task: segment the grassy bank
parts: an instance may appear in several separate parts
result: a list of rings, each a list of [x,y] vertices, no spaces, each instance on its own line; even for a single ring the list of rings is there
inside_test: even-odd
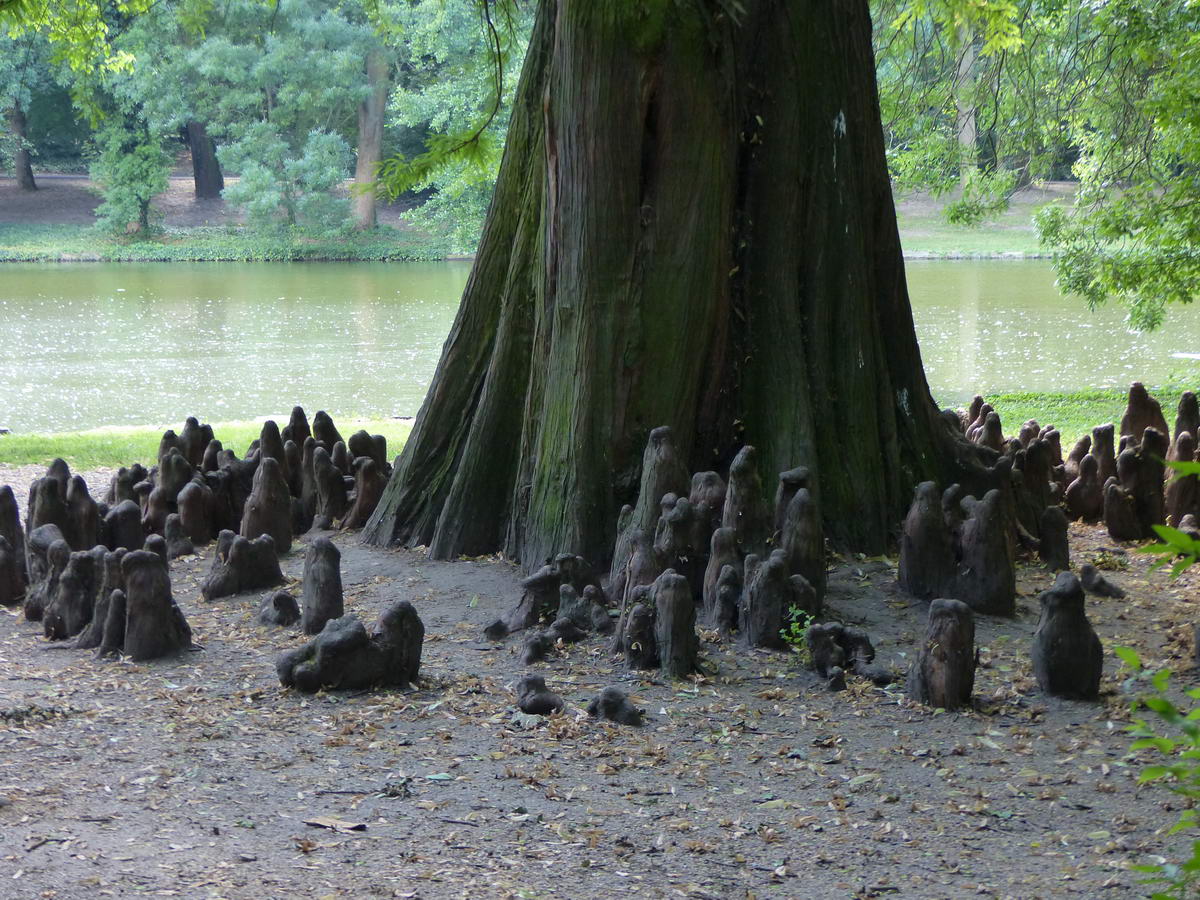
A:
[[[275,261],[405,261],[442,259],[449,255],[447,242],[421,233],[382,226],[372,232],[351,232],[342,236],[324,237],[287,231],[259,232],[236,226],[206,226],[170,228],[147,239],[119,238],[102,234],[85,225],[22,225],[0,224],[0,262],[115,262],[138,261],[164,262]],[[939,214],[900,214],[899,219],[903,250],[908,258],[1032,258],[1047,255],[1030,228],[1020,225],[968,228],[947,224]]]
[[[47,465],[54,457],[62,457],[75,469],[114,468],[134,462],[153,464],[162,433],[166,427],[180,428],[180,422],[170,426],[135,428],[107,428],[64,434],[13,434],[0,436],[0,483],[4,466]],[[1048,393],[1015,392],[988,394],[987,399],[1000,414],[1006,436],[1015,434],[1024,421],[1035,418],[1041,425],[1055,425],[1061,432],[1064,451],[1097,424],[1119,423],[1126,404],[1127,389],[1093,389],[1074,392]],[[412,428],[408,420],[345,418],[335,420],[344,437],[360,429],[387,436],[390,457],[398,453]],[[242,455],[261,430],[261,421],[213,424],[214,432],[223,445]],[[1151,393],[1160,401],[1169,425],[1173,425],[1178,396],[1190,386],[1170,384],[1150,388]]]
[[[75,470],[85,471],[98,468],[113,468],[138,462],[148,466],[155,462],[160,439],[166,427],[181,428],[181,422],[171,426],[104,428],[72,433],[52,434],[12,434],[0,436],[0,483],[4,480],[1,472],[5,466],[46,465],[56,457],[61,457]],[[389,457],[398,453],[410,431],[411,422],[391,419],[339,418],[335,421],[342,435],[347,438],[357,430],[364,429],[373,434],[382,434],[387,438]],[[239,456],[243,455],[249,444],[260,435],[262,421],[213,423],[214,434],[225,448],[234,450]]]
[[[197,225],[185,218],[193,198],[173,184],[177,196],[168,206],[168,229],[147,239],[107,236],[81,224],[56,224],[43,209],[30,209],[0,226],[0,261],[215,261],[424,260],[445,258],[450,245],[445,239],[404,228],[399,217],[371,232],[322,237],[287,230],[261,232],[238,225],[230,215],[221,224]],[[898,226],[905,255],[917,258],[984,258],[1045,256],[1032,223],[1033,212],[1046,203],[1066,200],[1072,187],[1059,185],[1027,189],[1017,194],[1008,210],[976,227],[950,225],[943,214],[944,200],[915,195],[896,198]],[[47,193],[53,193],[77,215],[87,214],[96,201],[84,178],[81,186],[48,181]]]
[[[1015,435],[1023,422],[1033,418],[1041,425],[1054,425],[1060,432],[1065,453],[1082,435],[1089,434],[1094,426],[1108,423],[1119,424],[1125,408],[1128,389],[1103,388],[1072,392],[1050,393],[1018,392],[985,394],[987,400],[1000,415],[1005,435]],[[1173,427],[1176,409],[1180,396],[1184,390],[1196,390],[1197,385],[1168,384],[1149,387],[1150,392],[1160,403],[1169,426]]]
[[[902,248],[906,258],[1048,258],[1052,255],[1040,243],[1030,221],[1012,222],[1006,217],[999,223],[991,223],[975,227],[954,225],[946,222],[941,212],[928,214],[900,213],[898,219]]]
[[[344,261],[427,260],[444,258],[447,254],[444,243],[423,233],[382,226],[372,231],[325,237],[288,230],[261,232],[238,226],[206,226],[168,229],[146,239],[120,238],[103,235],[87,225],[26,225],[0,224],[0,261]]]
[[[1048,183],[1042,186],[1025,188],[1012,197],[1008,209],[976,226],[951,225],[945,217],[945,198],[936,199],[920,194],[896,197],[897,220],[905,256],[921,258],[982,258],[1011,257],[1024,258],[1049,256],[1047,249],[1041,246],[1032,220],[1038,209],[1049,203],[1069,203],[1074,193],[1074,185],[1067,183]]]

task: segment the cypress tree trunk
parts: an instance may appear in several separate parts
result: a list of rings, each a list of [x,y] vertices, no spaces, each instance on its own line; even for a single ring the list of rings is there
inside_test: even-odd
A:
[[[6,113],[10,131],[17,140],[17,149],[14,155],[14,172],[19,190],[30,191],[37,190],[31,164],[31,155],[26,144],[27,132],[27,123],[26,116],[19,102],[15,101]]]
[[[189,120],[185,129],[192,160],[195,196],[199,198],[218,198],[224,187],[224,180],[216,155],[214,142],[208,135],[204,124]]]
[[[560,551],[577,553],[602,566],[612,552],[618,509],[636,494],[642,451],[650,428],[668,424],[693,470],[725,466],[743,442],[756,445],[769,491],[779,470],[810,466],[830,538],[857,549],[880,550],[901,517],[917,481],[945,472],[960,451],[930,398],[915,337],[885,160],[866,0],[746,0],[736,22],[711,0],[671,3],[654,0],[542,0],[516,98],[505,156],[473,271],[432,384],[384,497],[364,532],[368,543],[426,545],[440,559],[502,550],[530,569]]]
[[[375,169],[381,158],[384,118],[386,110],[389,84],[389,67],[386,59],[377,50],[368,54],[366,66],[370,94],[360,104],[358,110],[358,135],[356,168],[354,181],[356,189],[353,200],[356,226],[361,229],[375,228],[376,224],[376,197],[374,189]]]

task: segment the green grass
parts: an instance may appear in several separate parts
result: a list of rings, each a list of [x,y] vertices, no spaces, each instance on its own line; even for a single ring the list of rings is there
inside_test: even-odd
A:
[[[897,216],[903,250],[908,255],[940,257],[992,257],[1005,254],[1026,256],[1049,256],[1045,248],[1041,247],[1027,210],[1004,215],[997,222],[989,222],[979,226],[962,226],[948,223],[939,211],[927,213],[900,212]]]
[[[167,427],[180,428],[181,423],[159,427],[117,427],[62,434],[13,434],[0,436],[0,466],[45,465],[60,456],[74,469],[114,468],[136,462],[149,465],[155,461],[160,437]],[[1041,393],[1021,392],[986,394],[986,398],[1000,415],[1006,435],[1015,435],[1022,423],[1030,419],[1059,428],[1065,451],[1096,425],[1120,422],[1126,403],[1127,389],[1104,388],[1070,392]],[[387,437],[390,456],[395,456],[404,444],[412,425],[392,419],[344,418],[335,422],[345,437],[360,429]],[[225,447],[243,455],[248,444],[259,436],[262,420],[213,424],[215,434]],[[1169,425],[1174,422],[1174,412],[1181,392],[1191,388],[1177,383],[1148,388],[1161,404]]]
[[[0,436],[0,466],[46,465],[56,457],[62,457],[74,470],[85,471],[98,468],[114,468],[138,462],[148,466],[155,463],[159,441],[165,429],[171,427],[178,431],[183,423],[178,423],[172,426],[105,428],[62,434],[13,434]],[[382,434],[387,438],[389,456],[394,457],[404,444],[411,427],[410,423],[389,419],[342,418],[334,421],[345,438],[362,428],[373,434]],[[243,455],[248,445],[260,435],[262,421],[213,423],[214,434],[224,447]]]
[[[1090,433],[1094,426],[1110,423],[1119,426],[1126,405],[1128,388],[1105,388],[1068,392],[1043,393],[1023,392],[984,394],[985,398],[1000,415],[1005,436],[1014,436],[1018,431],[1021,424],[1033,418],[1042,426],[1053,425],[1060,431],[1064,453],[1082,436]],[[1178,384],[1167,384],[1147,388],[1160,403],[1169,426],[1173,424],[1178,400],[1183,391],[1194,388]]]
[[[1062,183],[1052,183],[1023,189],[1013,196],[1007,209],[977,226],[951,225],[945,218],[944,209],[947,198],[934,198],[920,194],[896,196],[897,219],[903,250],[907,256],[942,258],[1002,257],[1007,256],[1033,257],[1050,256],[1048,250],[1040,245],[1033,221],[1034,214],[1047,203],[1070,203],[1075,186]]]
[[[332,236],[313,235],[295,230],[261,231],[238,226],[221,226],[169,229],[146,239],[119,238],[106,235],[86,225],[26,225],[0,224],[0,261],[313,261],[344,260],[365,261],[441,259],[448,255],[443,241],[422,233],[383,226],[371,231]]]

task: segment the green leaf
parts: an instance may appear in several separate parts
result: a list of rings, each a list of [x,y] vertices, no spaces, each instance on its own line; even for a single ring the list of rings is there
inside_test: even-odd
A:
[[[1135,650],[1130,647],[1124,646],[1115,646],[1113,651],[1128,667],[1136,672],[1142,670],[1142,664],[1139,656]]]

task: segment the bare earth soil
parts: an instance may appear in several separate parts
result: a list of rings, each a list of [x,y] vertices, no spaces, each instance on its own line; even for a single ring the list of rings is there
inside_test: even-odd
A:
[[[35,175],[38,191],[28,192],[18,190],[15,179],[6,176],[0,177],[0,224],[43,225],[90,225],[95,223],[95,209],[102,201],[89,178],[82,175]],[[227,208],[223,199],[196,199],[194,192],[194,181],[190,175],[172,175],[166,191],[156,197],[152,204],[162,213],[162,224],[168,227],[217,226],[241,222],[240,217]],[[379,224],[398,226],[403,225],[401,205],[380,203],[378,209]],[[227,178],[227,184],[235,184],[238,178]]]
[[[1140,760],[1128,757],[1127,707],[1110,654],[1101,704],[1058,701],[1038,694],[1028,660],[1039,591],[1051,583],[1050,573],[1032,565],[1021,570],[1019,614],[1014,620],[979,617],[976,709],[953,715],[912,705],[898,686],[884,690],[860,682],[835,695],[789,655],[745,651],[705,634],[702,678],[676,683],[622,668],[595,637],[533,667],[569,702],[566,713],[543,719],[516,713],[512,688],[520,674],[519,639],[491,645],[481,631],[519,597],[518,572],[502,560],[433,562],[419,552],[375,550],[339,534],[347,610],[370,620],[397,597],[413,600],[427,628],[420,690],[301,695],[280,687],[272,665],[277,653],[302,641],[296,630],[267,630],[253,623],[262,592],[204,604],[197,593],[213,552],[172,562],[173,589],[203,649],[148,665],[94,660],[87,651],[47,651],[39,626],[12,612],[0,616],[0,891],[4,898],[559,897],[1127,897],[1147,893],[1127,866],[1157,852],[1178,859],[1183,841],[1165,836],[1180,802],[1161,786],[1137,787]],[[1187,670],[1197,578],[1173,582],[1093,527],[1071,526],[1075,561],[1128,559],[1128,569],[1107,573],[1131,592],[1125,601],[1089,599],[1089,614],[1106,644],[1133,643],[1148,660]],[[921,633],[927,605],[899,594],[891,560],[834,560],[826,616],[867,628],[883,662],[903,670]],[[595,722],[582,709],[601,686],[621,684],[650,715],[642,730]],[[283,562],[289,578],[302,574],[302,545]],[[304,824],[321,816],[335,829]]]
[[[94,211],[101,201],[91,181],[84,175],[37,175],[39,190],[35,192],[20,191],[12,177],[0,176],[0,224],[59,224],[92,225],[95,220]],[[178,174],[171,176],[169,189],[155,199],[154,205],[163,215],[163,224],[169,227],[236,224],[242,220],[221,199],[199,200],[194,197],[194,183],[191,175]],[[999,237],[1009,233],[1027,235],[1033,232],[1032,214],[1040,206],[1052,200],[1070,198],[1076,185],[1064,182],[1051,182],[1039,187],[1024,188],[1015,195],[1006,214],[987,224],[986,231],[996,237],[998,246],[1006,242]],[[946,198],[933,199],[923,193],[896,197],[896,207],[902,218],[905,238],[916,247],[925,240],[950,228],[940,216]],[[406,207],[402,204],[379,203],[378,212],[379,224],[410,228],[402,217]],[[229,178],[226,183],[235,184],[238,178]]]

